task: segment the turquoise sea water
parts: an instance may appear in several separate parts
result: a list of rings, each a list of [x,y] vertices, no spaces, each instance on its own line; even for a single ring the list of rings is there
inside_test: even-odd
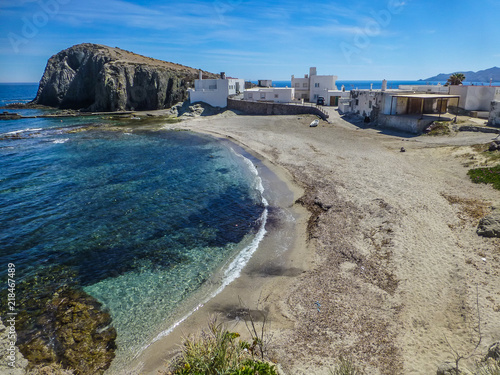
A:
[[[58,119],[43,118],[0,121],[0,264],[15,263],[17,283],[27,280],[45,270],[69,269],[77,276],[72,282],[100,301],[110,313],[117,332],[117,359],[128,358],[146,345],[186,312],[180,308],[185,300],[196,298],[205,299],[234,279],[264,234],[267,201],[263,197],[263,188],[251,157],[233,145],[222,143],[214,138],[183,131],[160,130],[159,125],[147,126],[98,117],[82,117]],[[32,99],[36,92],[36,85],[0,85],[0,101]],[[6,280],[7,266],[0,269],[1,280]]]

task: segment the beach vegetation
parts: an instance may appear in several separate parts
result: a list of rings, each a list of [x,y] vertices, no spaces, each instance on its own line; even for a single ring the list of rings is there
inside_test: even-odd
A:
[[[462,83],[465,79],[466,78],[464,74],[462,73],[455,73],[451,75],[450,76],[447,81],[446,85],[461,85]]]
[[[480,145],[476,145],[472,146],[472,148],[475,152],[480,153],[480,154],[485,160],[486,158],[485,163],[488,164],[493,164],[500,161],[500,152],[496,151],[490,151],[490,144],[478,144]]]
[[[335,366],[330,372],[331,375],[363,375],[364,373],[354,362],[352,359],[341,356],[337,359]]]
[[[477,168],[468,170],[468,175],[473,183],[477,183],[492,184],[493,188],[500,190],[500,165],[495,165],[497,166],[486,168]]]
[[[471,370],[471,374],[476,375],[500,375],[500,362],[494,360],[490,360],[479,362],[476,366],[476,367],[472,372]]]
[[[188,337],[184,342],[182,349],[182,353],[170,364],[169,375],[186,375],[190,374],[219,375],[251,375],[255,374],[262,375],[278,375],[274,365],[256,357],[258,343],[241,340],[239,333],[229,331],[225,324],[218,322],[217,317],[211,317],[208,323],[208,329],[203,330],[198,336]]]
[[[434,136],[449,135],[451,132],[449,125],[452,123],[450,122],[438,121],[434,121],[427,129],[426,135]]]

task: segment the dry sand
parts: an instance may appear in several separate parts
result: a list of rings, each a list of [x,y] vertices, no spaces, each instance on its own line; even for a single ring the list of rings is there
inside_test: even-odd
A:
[[[195,119],[171,126],[227,137],[251,151],[260,158],[292,188],[296,202],[290,207],[297,219],[295,239],[274,273],[256,273],[272,244],[264,242],[240,278],[183,323],[170,335],[151,346],[138,357],[133,370],[152,375],[164,368],[164,362],[175,354],[183,337],[205,326],[208,314],[219,311],[233,329],[245,330],[238,322],[238,296],[242,296],[248,306],[269,311],[272,359],[277,361],[285,374],[327,374],[338,355],[349,355],[369,374],[435,374],[439,363],[453,360],[450,347],[465,355],[471,353],[477,338],[478,302],[481,321],[481,344],[478,351],[483,355],[491,343],[500,340],[500,240],[478,237],[475,232],[479,218],[500,201],[500,192],[488,186],[471,183],[466,174],[468,165],[479,162],[471,145],[489,142],[495,135],[463,132],[451,137],[410,136],[357,127],[334,114],[332,123],[321,122],[317,128],[309,128],[312,116],[240,116],[227,112],[220,115]]]

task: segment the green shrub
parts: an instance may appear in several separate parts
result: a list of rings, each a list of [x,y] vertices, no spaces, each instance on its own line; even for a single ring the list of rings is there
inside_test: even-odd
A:
[[[239,340],[240,334],[228,331],[224,324],[218,323],[216,318],[209,320],[208,330],[204,330],[197,338],[188,338],[184,343],[182,354],[174,362],[171,366],[171,374],[188,375],[277,375],[274,365],[264,362],[255,360],[251,351],[252,345],[245,341]]]
[[[472,169],[467,172],[469,176],[474,183],[491,183],[495,189],[500,190],[500,165],[489,168],[482,168]]]

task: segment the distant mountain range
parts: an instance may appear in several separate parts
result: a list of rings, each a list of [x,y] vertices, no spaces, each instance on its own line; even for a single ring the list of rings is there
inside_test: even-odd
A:
[[[475,72],[469,71],[461,71],[447,74],[443,73],[437,75],[432,77],[419,80],[422,81],[446,81],[452,74],[456,73],[460,73],[464,74],[466,78],[465,81],[470,82],[490,82],[490,79],[493,79],[493,82],[500,82],[500,68],[496,67],[492,68]]]

